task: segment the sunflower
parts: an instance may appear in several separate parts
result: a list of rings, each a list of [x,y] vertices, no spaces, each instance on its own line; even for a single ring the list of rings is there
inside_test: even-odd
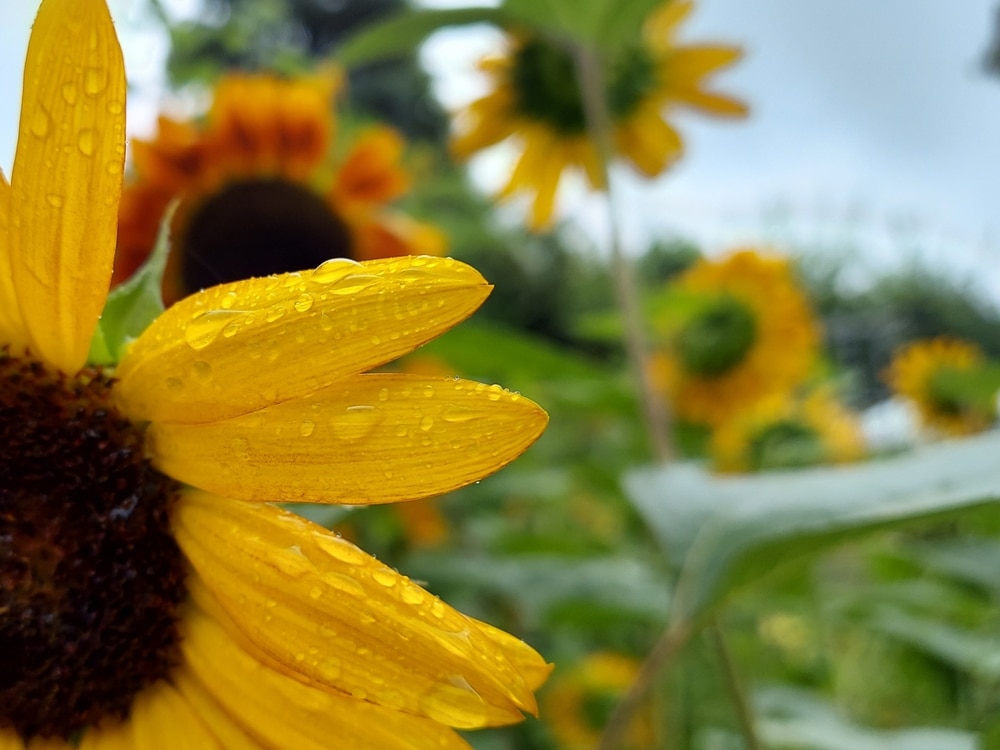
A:
[[[337,86],[337,76],[328,72],[310,77],[283,79],[268,75],[230,75],[218,82],[210,111],[202,124],[159,118],[157,137],[151,141],[133,140],[133,170],[122,197],[114,283],[128,278],[153,250],[165,208],[175,199],[181,199],[172,224],[174,248],[163,288],[168,301],[213,284],[312,266],[332,255],[360,261],[411,254],[441,255],[446,245],[443,236],[436,228],[416,221],[388,206],[409,190],[410,178],[400,163],[405,144],[398,132],[381,125],[362,130],[340,159],[330,164],[336,122],[330,105]]]
[[[364,372],[405,353],[460,321],[482,302],[490,288],[474,270],[453,260],[414,257],[358,263],[338,259],[308,271],[226,284],[178,301],[133,342],[114,371],[85,365],[110,278],[124,159],[124,78],[121,54],[104,0],[43,0],[28,44],[19,140],[11,180],[0,178],[0,447],[0,653],[0,747],[13,750],[201,747],[263,749],[345,747],[374,750],[469,747],[452,729],[514,723],[536,708],[533,695],[550,668],[526,643],[456,610],[338,536],[274,505],[270,501],[366,504],[427,497],[474,481],[512,460],[538,436],[547,418],[534,403],[500,388],[455,379]]]
[[[639,664],[632,658],[614,652],[598,652],[588,656],[571,670],[558,676],[547,689],[543,701],[543,717],[562,750],[591,750],[597,746],[603,729],[615,705],[634,681],[639,671]],[[633,721],[626,739],[625,747],[637,750],[652,747],[653,741],[651,718],[648,712],[640,712]]]
[[[766,399],[728,420],[712,432],[711,455],[716,470],[723,472],[741,472],[796,468],[835,463],[844,463],[860,459],[864,453],[864,437],[857,417],[838,402],[827,389],[819,388],[800,400],[781,396]]]
[[[687,302],[680,321],[668,321],[667,351],[654,359],[653,377],[671,398],[676,414],[684,420],[715,427],[763,398],[789,393],[806,378],[817,354],[820,335],[817,323],[786,259],[744,249],[717,260],[702,259],[674,281],[670,290]]]
[[[492,82],[492,92],[473,102],[458,115],[452,151],[460,160],[509,138],[517,139],[521,153],[500,196],[504,199],[522,191],[534,195],[529,224],[535,230],[544,228],[551,220],[555,195],[562,175],[569,170],[581,170],[595,190],[605,187],[596,144],[588,133],[583,100],[571,51],[549,38],[526,32],[511,32],[503,54],[483,59],[479,66]],[[613,125],[615,153],[648,178],[659,175],[682,155],[683,145],[680,135],[665,118],[665,113],[678,105],[721,117],[744,117],[748,110],[742,102],[706,88],[709,77],[741,59],[741,49],[727,45],[685,45],[677,43],[678,28],[694,8],[691,0],[670,0],[651,13],[644,24],[642,38],[608,66],[605,93]]]
[[[972,375],[987,365],[982,353],[973,343],[945,337],[914,342],[898,350],[884,376],[894,390],[914,404],[925,427],[952,436],[972,434],[985,429],[996,420],[995,385],[990,386],[987,398],[983,399],[979,390],[956,388],[951,381],[957,376]]]

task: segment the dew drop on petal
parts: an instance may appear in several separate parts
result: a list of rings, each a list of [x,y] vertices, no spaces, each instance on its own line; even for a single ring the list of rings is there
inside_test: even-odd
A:
[[[487,711],[485,703],[481,697],[464,678],[456,675],[449,678],[451,684],[435,686],[420,699],[420,707],[429,718],[447,725],[458,727],[469,727],[481,725],[486,719]]]
[[[357,273],[353,273],[345,276],[331,285],[330,292],[337,295],[348,295],[355,294],[365,289],[378,281],[379,277],[373,274]]]
[[[181,391],[184,387],[183,379],[173,376],[166,378],[165,384],[168,390],[175,393]]]
[[[61,208],[63,205],[63,197],[60,195],[55,193],[51,193],[46,196],[47,201],[53,208]]]
[[[422,603],[425,599],[425,594],[421,589],[415,586],[407,586],[401,589],[401,597],[403,601],[409,604],[416,605]]]
[[[194,350],[200,350],[210,345],[227,326],[232,323],[235,317],[241,317],[245,314],[240,311],[222,310],[211,310],[193,318],[185,330],[185,340]]]
[[[334,418],[331,423],[331,429],[336,436],[345,441],[354,441],[361,440],[370,436],[384,419],[384,414],[370,405],[356,405],[347,408],[341,415]]]
[[[51,128],[52,122],[51,116],[45,108],[39,105],[32,115],[30,122],[30,132],[37,137],[41,138],[45,138],[48,134]]]
[[[315,427],[315,423],[310,420],[301,420],[299,427],[299,432],[302,437],[308,437],[313,434]]]
[[[195,377],[203,381],[211,380],[212,375],[212,366],[209,362],[202,360],[198,360],[193,363],[192,367]]]
[[[353,260],[342,258],[335,258],[326,261],[318,266],[311,274],[311,279],[320,284],[330,284],[335,282],[356,271],[361,268],[361,264]]]
[[[445,410],[441,415],[443,420],[450,423],[462,423],[470,421],[482,416],[481,411],[457,406],[453,406]]]
[[[421,430],[426,432],[433,428],[434,423],[434,419],[430,416],[426,416],[421,419],[419,426]]]
[[[108,86],[108,71],[101,67],[88,67],[84,72],[84,89],[87,95],[92,96],[96,96],[102,92]]]
[[[381,388],[378,394],[378,400],[381,402],[386,402],[390,396],[390,392],[388,388]]]
[[[313,306],[313,298],[311,294],[303,293],[294,301],[293,305],[295,310],[301,313],[307,312]]]
[[[70,105],[75,105],[78,98],[78,89],[75,83],[71,82],[65,82],[61,88],[61,93],[65,102]]]
[[[265,320],[268,322],[275,322],[285,315],[286,309],[284,305],[274,305],[267,310],[265,314]]]
[[[91,128],[87,128],[82,130],[78,133],[77,140],[77,146],[80,152],[86,156],[93,156],[96,151],[99,138],[97,131]]]
[[[310,589],[309,594],[310,598],[317,600],[322,596],[322,589],[317,586],[315,586]]]
[[[384,568],[378,568],[371,572],[372,579],[377,583],[387,588],[395,587],[398,579],[398,575]]]

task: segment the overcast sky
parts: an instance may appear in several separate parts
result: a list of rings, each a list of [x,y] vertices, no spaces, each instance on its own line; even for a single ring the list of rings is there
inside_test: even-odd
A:
[[[824,243],[850,236],[872,246],[872,256],[892,259],[906,236],[927,247],[935,259],[963,269],[977,268],[1000,286],[1000,210],[1000,80],[984,76],[979,64],[990,37],[995,0],[702,0],[683,34],[690,41],[717,40],[744,44],[748,57],[719,80],[719,88],[743,96],[754,110],[748,122],[715,124],[691,115],[678,121],[688,143],[687,159],[655,185],[625,178],[621,184],[628,236],[636,243],[671,226],[713,247],[763,238]],[[142,0],[110,0],[124,46],[130,79],[139,83],[135,102],[130,107],[130,130],[149,132],[165,47],[141,17]],[[462,72],[473,58],[496,42],[490,33],[444,35],[433,40],[424,55],[449,106],[476,95],[476,78]],[[0,90],[9,102],[20,90],[19,76],[34,3],[29,0],[0,2]],[[16,135],[15,111],[8,109],[0,124],[0,163],[9,171]],[[477,163],[475,173],[484,186],[496,185],[507,163],[502,152]],[[591,201],[581,215],[598,215],[600,206]],[[575,204],[581,196],[570,190],[567,201]],[[190,8],[196,0],[172,0]]]

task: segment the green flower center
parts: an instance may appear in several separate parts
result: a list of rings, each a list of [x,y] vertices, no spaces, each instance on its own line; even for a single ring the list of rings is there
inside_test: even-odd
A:
[[[801,468],[819,464],[824,461],[826,453],[822,438],[815,429],[801,422],[789,419],[775,422],[757,433],[750,441],[748,448],[749,467],[754,471]]]
[[[115,410],[110,398],[112,380],[98,370],[85,371],[73,379],[47,370],[41,363],[0,354],[0,655],[0,734],[11,729],[26,741],[35,736],[69,739],[106,717],[126,718],[136,693],[169,673],[178,660],[177,607],[185,596],[185,561],[170,532],[170,511],[179,493],[178,483],[154,470],[145,456],[143,433]]]
[[[534,38],[523,43],[515,53],[512,68],[512,84],[515,92],[517,111],[523,116],[546,124],[559,133],[567,135],[577,135],[585,132],[587,126],[582,94],[573,58],[568,49],[549,40]],[[654,61],[644,47],[635,47],[627,50],[608,68],[605,95],[612,119],[618,121],[626,119],[657,84]]]
[[[709,378],[721,376],[743,361],[755,342],[757,325],[754,313],[742,302],[730,296],[720,298],[705,308],[684,326],[677,339],[677,349],[684,368],[690,373]]]
[[[221,283],[314,267],[333,257],[353,258],[353,244],[349,228],[332,210],[320,194],[305,186],[279,179],[263,179],[232,183],[200,204],[192,214],[180,242],[182,284],[186,294]]]

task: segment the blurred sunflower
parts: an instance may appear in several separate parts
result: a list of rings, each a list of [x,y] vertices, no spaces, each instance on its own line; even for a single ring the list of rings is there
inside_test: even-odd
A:
[[[593,750],[599,743],[601,734],[616,704],[635,680],[639,670],[639,664],[634,659],[617,653],[599,652],[590,655],[569,671],[557,674],[543,696],[542,715],[561,750]],[[627,748],[639,750],[653,746],[653,732],[651,718],[647,710],[636,714],[625,740]]]
[[[711,455],[715,470],[722,472],[742,472],[799,468],[859,460],[864,454],[864,437],[857,417],[837,401],[827,389],[819,388],[800,400],[779,396],[766,399],[721,424],[713,433],[711,441]]]
[[[979,387],[967,388],[974,383],[966,377],[984,369],[986,361],[978,347],[969,342],[943,337],[914,342],[898,350],[884,376],[895,392],[913,402],[924,426],[951,436],[972,434],[984,430],[996,420],[995,384],[987,382],[988,391],[984,394]],[[961,382],[955,381],[965,375]]]
[[[408,191],[411,179],[400,163],[405,143],[394,130],[379,125],[361,132],[351,144],[335,144],[347,152],[331,164],[335,120],[331,107],[338,80],[332,72],[321,75],[288,80],[266,75],[229,75],[218,82],[210,111],[203,123],[179,122],[161,116],[154,141],[133,140],[133,170],[121,200],[118,244],[113,283],[125,280],[139,267],[154,247],[165,209],[175,199],[181,200],[172,222],[173,249],[163,285],[167,302],[213,284],[313,266],[332,256],[364,260],[412,254],[442,255],[446,243],[441,232],[388,207]]]
[[[555,40],[527,32],[513,32],[508,35],[505,53],[482,60],[479,67],[491,79],[493,90],[458,114],[451,150],[461,160],[509,138],[517,138],[521,152],[510,177],[500,193],[502,199],[523,191],[534,196],[529,223],[534,230],[546,228],[552,217],[555,195],[562,175],[569,170],[581,170],[594,189],[605,189],[597,147],[588,132],[582,95],[571,50]],[[691,0],[669,0],[652,12],[644,24],[642,38],[607,66],[605,95],[613,125],[615,152],[648,178],[658,176],[683,154],[682,138],[664,116],[676,106],[689,107],[717,117],[744,117],[748,108],[739,100],[707,89],[709,77],[739,60],[743,51],[732,45],[686,45],[677,43],[678,28],[695,7]]]
[[[465,616],[360,549],[270,502],[383,503],[429,496],[475,481],[512,460],[539,436],[547,417],[534,403],[500,388],[449,378],[364,372],[413,349],[471,314],[490,290],[476,271],[456,261],[417,257],[356,263],[337,259],[310,271],[226,284],[182,300],[162,314],[130,347],[115,371],[84,366],[110,278],[123,169],[125,80],[119,47],[104,0],[43,0],[28,46],[19,139],[10,183],[0,176],[0,447],[0,652],[0,747],[15,750],[185,747],[320,750],[332,741],[361,750],[469,748],[452,729],[512,723],[536,708],[533,693],[550,670],[538,654],[513,636]]]
[[[762,255],[752,250],[740,250],[718,260],[702,259],[675,280],[670,288],[687,302],[679,321],[670,321],[667,351],[653,359],[653,377],[671,398],[677,416],[693,423],[716,426],[768,396],[788,394],[805,379],[817,356],[820,333],[806,299],[795,280],[787,259]]]

